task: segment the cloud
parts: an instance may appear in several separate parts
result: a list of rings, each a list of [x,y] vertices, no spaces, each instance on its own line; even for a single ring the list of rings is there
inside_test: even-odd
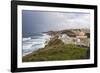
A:
[[[23,33],[32,33],[36,32],[35,33],[48,31],[55,30],[71,29],[82,28],[90,28],[90,14],[88,13],[84,13],[70,12],[65,12],[67,13],[61,12],[43,12],[28,10],[23,10],[22,19],[23,29]]]
[[[59,13],[48,13],[44,15],[44,19],[48,22],[47,23],[56,27],[59,29],[64,29],[77,28],[89,28],[90,26],[90,18],[89,14],[85,13],[71,13],[73,12],[69,13],[63,13],[57,12]]]

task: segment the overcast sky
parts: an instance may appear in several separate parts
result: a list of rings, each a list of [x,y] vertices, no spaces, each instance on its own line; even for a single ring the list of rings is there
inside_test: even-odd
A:
[[[28,33],[37,33],[49,31],[61,30],[65,29],[69,29],[84,28],[89,28],[90,26],[90,15],[89,13],[85,13],[69,12],[65,12],[67,13],[61,12],[45,12],[41,11],[40,13],[40,11],[28,10],[23,10],[22,13],[22,26],[23,34]]]

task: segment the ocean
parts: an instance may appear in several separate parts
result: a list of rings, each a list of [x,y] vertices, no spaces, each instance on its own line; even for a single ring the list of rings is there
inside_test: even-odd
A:
[[[44,34],[40,33],[42,34],[34,34],[30,36],[28,36],[24,37],[26,36],[22,37],[22,56],[28,55],[29,54],[40,49],[45,47],[46,44],[47,46],[48,41],[49,41],[51,36],[43,33]]]

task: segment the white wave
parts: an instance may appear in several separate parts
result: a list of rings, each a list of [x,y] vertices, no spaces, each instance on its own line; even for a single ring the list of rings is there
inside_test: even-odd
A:
[[[32,40],[31,36],[29,39],[29,37],[27,38],[23,38],[23,56],[24,56],[33,52],[34,51],[35,51],[41,48],[44,48],[47,43],[50,39],[50,36],[46,34],[43,34],[44,35],[35,39],[34,37]]]
[[[26,41],[31,39],[31,37],[27,37],[29,38],[23,38],[23,41]]]

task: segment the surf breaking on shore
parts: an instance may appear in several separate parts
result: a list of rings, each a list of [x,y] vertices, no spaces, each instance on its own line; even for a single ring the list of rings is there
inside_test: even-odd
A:
[[[46,46],[49,41],[51,36],[43,33],[44,34],[38,35],[34,36],[36,35],[29,37],[23,37],[22,44],[23,44],[22,47],[23,47],[22,52],[22,56],[28,55],[29,54],[40,49],[40,48],[44,48],[45,46],[45,44]]]

